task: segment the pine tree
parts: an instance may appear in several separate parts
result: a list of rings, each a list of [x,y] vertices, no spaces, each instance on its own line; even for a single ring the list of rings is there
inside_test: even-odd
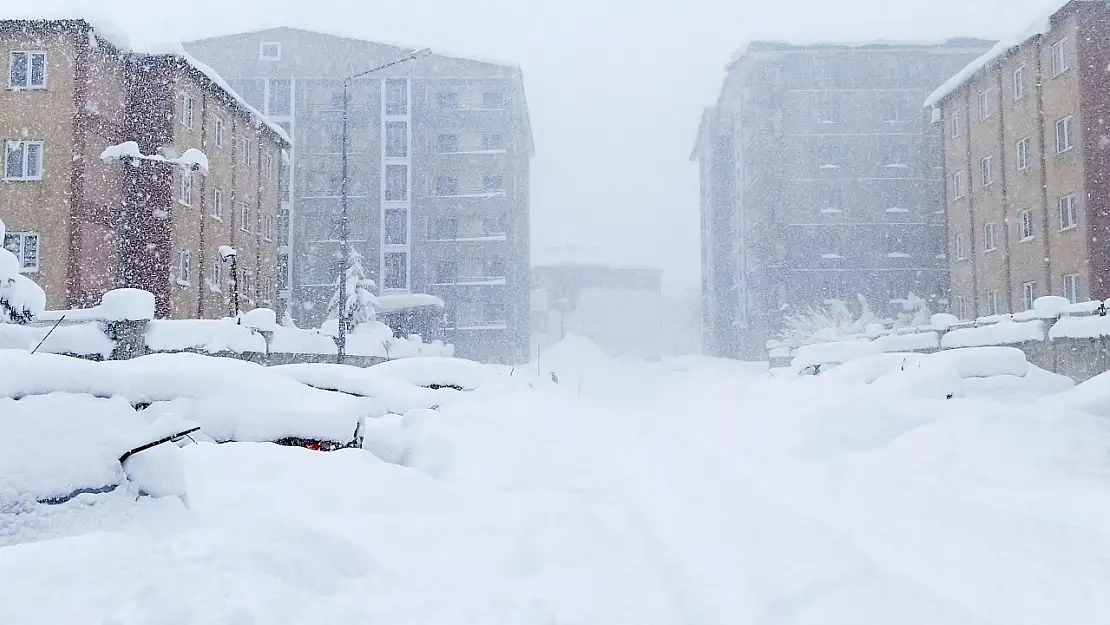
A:
[[[344,316],[348,329],[352,330],[359,325],[376,319],[377,298],[374,294],[377,288],[376,283],[368,277],[362,263],[363,259],[361,254],[353,249],[349,249],[348,266],[346,274],[347,296],[346,314]],[[327,319],[333,320],[339,319],[340,302],[343,296],[342,284],[337,276],[335,283],[335,290],[328,306]]]

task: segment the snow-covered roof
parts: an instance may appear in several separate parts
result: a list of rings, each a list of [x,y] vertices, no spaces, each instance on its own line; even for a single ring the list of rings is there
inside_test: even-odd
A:
[[[109,43],[121,51],[130,50],[130,41],[125,31],[88,5],[82,7],[80,11],[59,11],[46,9],[36,4],[31,4],[29,9],[23,9],[21,4],[10,8],[6,7],[0,15],[0,20],[44,23],[55,22],[64,22],[83,23],[89,26],[94,32],[95,36]]]
[[[819,48],[825,50],[849,49],[888,48],[914,48],[937,47],[952,45],[964,41],[980,41],[969,37],[928,40],[887,40],[883,39],[863,40],[824,40],[817,38],[810,39],[798,38],[754,40],[745,43],[735,51],[728,62],[728,67],[733,65],[755,50],[762,49],[779,50],[789,48]]]
[[[1025,29],[999,41],[987,52],[971,62],[931,93],[924,103],[924,107],[934,107],[969,81],[981,70],[1007,56],[1012,50],[1021,46],[1030,40],[1049,32],[1054,17],[1074,2],[1083,2],[1089,0],[1055,0],[1051,8],[1042,14]]]

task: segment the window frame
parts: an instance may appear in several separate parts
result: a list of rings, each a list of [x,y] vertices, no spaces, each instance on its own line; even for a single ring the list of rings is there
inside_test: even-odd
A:
[[[1079,303],[1079,283],[1081,275],[1080,273],[1072,273],[1063,275],[1062,287],[1063,291],[1062,296],[1066,298],[1072,303]],[[1069,297],[1069,282],[1071,287],[1071,294]]]
[[[954,250],[953,249],[955,261],[962,261],[967,259],[966,240],[962,231],[956,231],[953,244]]]
[[[247,224],[249,224],[251,215],[250,204],[245,201],[239,201],[239,229],[244,232],[250,233],[251,231]]]
[[[1012,76],[1013,98],[1015,102],[1021,101],[1025,96],[1025,81],[1026,65],[1022,65],[1014,70]]]
[[[182,109],[181,112],[181,123],[183,127],[190,129],[194,129],[195,123],[196,99],[182,91],[181,96]]]
[[[409,288],[409,255],[407,251],[391,251],[383,253],[382,260],[383,264],[382,279],[382,288],[385,290],[404,290]],[[401,275],[401,282],[402,286],[391,286],[390,277],[391,277],[390,270],[392,268],[389,261],[392,256],[400,257],[404,259]]]
[[[965,174],[964,170],[960,170],[953,173],[952,179],[953,191],[953,199],[956,200],[964,198],[966,194]]]
[[[216,116],[214,122],[214,129],[213,134],[216,147],[223,147],[225,140],[225,124],[222,117]]]
[[[1022,295],[1023,305],[1025,306],[1025,310],[1032,310],[1036,299],[1037,299],[1036,292],[1037,281],[1027,281],[1022,283]]]
[[[261,41],[259,49],[259,60],[266,61],[281,61],[282,49],[281,42],[271,41]],[[273,47],[276,51],[276,55],[267,55],[266,52],[268,46]]]
[[[177,203],[187,207],[192,207],[193,191],[193,179],[191,171],[181,170],[178,173],[178,186]]]
[[[12,252],[16,257],[19,264],[19,273],[39,273],[41,266],[41,234],[36,231],[19,231],[15,232],[9,231],[5,233],[5,238],[10,237],[19,237],[18,251]],[[34,239],[35,243],[35,260],[33,265],[26,264],[27,250],[27,243],[28,239]],[[4,241],[0,241],[1,246]],[[5,250],[8,247],[3,246]]]
[[[978,93],[977,103],[978,121],[983,122],[989,120],[992,116],[992,112],[990,102],[991,89],[988,88]]]
[[[1055,126],[1055,131],[1056,147],[1058,155],[1067,153],[1075,148],[1073,133],[1074,124],[1073,123],[1073,116],[1069,115],[1056,121]],[[1062,146],[1062,139],[1066,141],[1066,145]],[[1066,131],[1061,134],[1061,127]]]
[[[213,257],[213,261],[211,266],[212,271],[209,277],[209,287],[212,292],[222,292],[222,286],[224,278],[223,271],[224,262],[218,254]]]
[[[983,226],[983,238],[984,246],[983,253],[985,253],[997,250],[997,224],[994,222],[986,222]]]
[[[995,316],[1000,314],[999,297],[1000,293],[1000,289],[989,289],[986,294],[986,311],[988,316]]]
[[[5,141],[5,147],[3,168],[4,180],[12,182],[27,182],[42,181],[44,173],[45,148],[43,140],[28,140],[16,139]],[[21,158],[21,166],[22,176],[10,176],[8,170],[8,160],[13,144],[22,145]],[[29,159],[29,153],[28,146],[38,146],[37,173],[31,176],[27,175]]]
[[[1077,199],[1075,193],[1068,193],[1058,198],[1058,217],[1060,226],[1059,231],[1064,232],[1077,228]],[[1069,219],[1066,226],[1064,221],[1065,212],[1068,214]],[[1065,211],[1065,205],[1068,210]]]
[[[1068,37],[1063,37],[1052,45],[1050,49],[1051,57],[1052,78],[1056,78],[1065,73],[1070,69],[1067,45]]]
[[[1015,142],[1015,159],[1018,171],[1027,171],[1030,167],[1030,159],[1031,137],[1025,137]]]
[[[954,109],[952,113],[950,128],[950,139],[959,139],[962,135],[962,111],[959,109]]]
[[[223,205],[224,201],[223,194],[223,190],[218,187],[214,186],[212,188],[212,200],[209,209],[209,216],[219,221],[223,221]]]
[[[1032,209],[1026,209],[1018,212],[1018,222],[1019,228],[1018,232],[1019,238],[1019,242],[1027,242],[1035,239],[1035,223]]]
[[[409,124],[408,120],[389,120],[384,122],[383,153],[384,158],[391,159],[405,159],[410,157],[409,138]],[[391,130],[395,130],[401,128],[401,132],[400,153],[393,153],[394,142],[390,134]]]
[[[382,241],[384,246],[404,246],[409,244],[408,210],[404,208],[387,208],[383,211],[382,226]],[[390,216],[396,214],[400,214],[401,235],[399,241],[394,239],[390,236],[391,232],[390,226]]]
[[[9,51],[8,82],[8,88],[12,90],[43,90],[47,89],[48,73],[47,51],[39,49],[17,49]],[[16,54],[23,54],[27,55],[27,66],[26,71],[27,81],[27,85],[18,85],[13,82],[13,73],[15,58]],[[43,59],[42,84],[34,84],[32,80],[33,74],[34,58],[37,56]]]
[[[993,165],[993,155],[988,155],[980,159],[981,173],[981,183],[984,188],[989,187],[994,184]]]
[[[186,287],[191,287],[191,250],[179,250],[177,261],[177,275],[175,281],[179,286]]]

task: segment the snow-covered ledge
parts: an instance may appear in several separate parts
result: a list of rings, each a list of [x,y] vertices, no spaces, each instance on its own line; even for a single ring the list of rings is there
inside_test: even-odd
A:
[[[167,158],[161,155],[146,155],[142,154],[137,143],[133,141],[126,141],[122,143],[110,146],[103,151],[100,157],[105,163],[117,160],[132,163],[143,160],[156,162],[160,162],[179,167],[192,171],[199,171],[203,174],[209,173],[209,164],[207,156],[201,151],[195,148],[187,148],[182,155],[176,158]]]

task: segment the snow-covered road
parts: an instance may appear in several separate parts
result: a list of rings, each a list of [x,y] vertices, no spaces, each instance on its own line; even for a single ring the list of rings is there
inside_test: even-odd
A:
[[[984,399],[948,401],[879,395],[813,378],[775,378],[753,366],[704,360],[667,365],[619,362],[582,349],[550,358],[562,383],[484,387],[434,413],[420,412],[376,431],[376,450],[404,467],[356,449],[325,454],[264,444],[199,445],[186,448],[189,506],[173,500],[129,500],[123,493],[87,498],[48,510],[0,515],[0,539],[20,544],[0,548],[0,623],[89,625],[345,623],[535,625],[635,624],[648,625],[1097,625],[1110,611],[1110,426],[1090,414]]]

